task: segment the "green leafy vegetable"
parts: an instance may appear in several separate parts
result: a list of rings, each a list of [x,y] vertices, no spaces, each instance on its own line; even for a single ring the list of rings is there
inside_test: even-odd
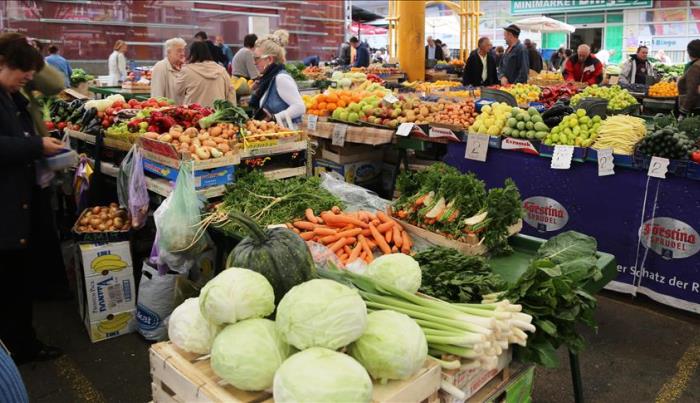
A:
[[[71,83],[72,86],[76,86],[81,83],[93,80],[95,78],[94,76],[87,73],[83,69],[79,68],[74,68],[72,72],[70,79]]]
[[[503,188],[494,188],[489,190],[486,202],[486,210],[488,213],[489,221],[484,232],[484,240],[485,244],[493,254],[501,254],[510,252],[511,249],[507,242],[508,234],[508,227],[517,223],[523,217],[523,212],[520,194],[518,189],[514,182],[510,178],[506,180]]]
[[[533,362],[549,367],[557,366],[556,349],[563,345],[575,352],[581,351],[585,345],[585,341],[575,327],[580,323],[595,328],[596,324],[593,316],[596,306],[596,299],[582,288],[589,282],[600,279],[602,274],[596,263],[596,252],[597,244],[594,238],[572,231],[568,231],[555,236],[541,246],[528,269],[518,281],[500,297],[515,303],[521,304],[524,312],[533,316],[533,323],[539,330],[530,337],[526,347],[517,347],[516,352],[521,360]]]
[[[308,79],[303,73],[304,68],[305,70],[305,65],[302,63],[285,63],[285,69],[292,77],[296,81],[304,81]]]
[[[241,108],[232,104],[226,100],[216,100],[213,105],[214,111],[213,113],[199,120],[198,123],[200,127],[205,129],[217,123],[225,122],[237,124],[239,125],[244,123],[249,119],[245,111]]]
[[[484,258],[473,256],[467,256],[453,249],[441,247],[432,247],[417,253],[414,257],[419,263],[423,274],[420,292],[450,302],[480,302],[483,295],[504,290],[506,286],[498,274],[492,273]]]

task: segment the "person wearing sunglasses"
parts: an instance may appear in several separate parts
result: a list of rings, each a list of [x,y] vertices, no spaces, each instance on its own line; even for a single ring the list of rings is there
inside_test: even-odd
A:
[[[256,43],[254,51],[254,58],[256,66],[261,73],[253,87],[253,93],[249,104],[254,111],[254,118],[264,120],[275,120],[278,124],[296,130],[306,109],[296,83],[292,77],[285,69],[286,54],[285,47],[288,42],[289,34],[286,30],[279,30],[271,34],[260,38]]]

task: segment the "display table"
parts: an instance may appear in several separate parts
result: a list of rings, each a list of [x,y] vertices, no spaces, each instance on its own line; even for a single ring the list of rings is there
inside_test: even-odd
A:
[[[599,177],[596,163],[590,162],[581,163],[573,162],[570,170],[554,170],[550,168],[551,159],[498,149],[489,149],[486,163],[464,159],[465,143],[450,143],[444,161],[464,172],[471,171],[486,182],[488,187],[502,186],[506,178],[513,178],[520,190],[526,212],[523,234],[546,238],[568,230],[575,230],[598,239],[598,249],[613,254],[617,259],[617,278],[605,288],[631,294],[642,293],[657,301],[700,314],[700,238],[697,232],[700,228],[700,183],[668,174],[666,179],[649,178],[643,171],[615,167],[615,175]],[[640,273],[636,267],[645,268]],[[651,244],[648,250],[644,244]]]
[[[146,100],[150,98],[150,93],[136,92],[131,91],[133,90],[124,89],[120,86],[116,87],[89,87],[89,91],[97,95],[99,94],[102,98],[112,95],[122,95],[126,100],[135,99],[141,101]]]

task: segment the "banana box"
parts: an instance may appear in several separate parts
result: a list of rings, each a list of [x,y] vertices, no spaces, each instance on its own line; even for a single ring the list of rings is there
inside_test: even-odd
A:
[[[130,249],[129,242],[116,242],[112,243],[82,243],[79,245],[84,275],[86,278],[92,276],[105,275],[109,273],[117,273],[125,271],[133,272],[133,267]]]
[[[96,321],[90,321],[88,317],[85,320],[85,324],[92,342],[97,342],[133,332],[136,330],[136,310],[130,310],[128,311],[110,314],[102,320]]]

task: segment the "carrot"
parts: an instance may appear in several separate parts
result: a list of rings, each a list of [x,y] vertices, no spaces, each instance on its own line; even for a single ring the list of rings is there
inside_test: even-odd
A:
[[[375,219],[371,221],[370,224],[374,225],[375,227],[381,224],[381,221],[377,219]]]
[[[395,244],[391,249],[392,253],[398,253],[399,251],[398,247]]]
[[[369,238],[368,237],[366,242],[367,242],[371,250],[375,250],[373,249],[377,248],[377,244]]]
[[[363,229],[362,234],[363,236],[367,237],[371,237],[371,232],[368,227],[367,229]]]
[[[299,234],[301,233],[299,229],[297,228],[292,228],[293,232],[297,233],[295,234]]]
[[[335,252],[342,248],[345,244],[346,240],[345,238],[340,238],[342,239],[338,239],[329,249],[333,252]]]
[[[402,235],[402,244],[401,251],[406,254],[410,253],[411,247],[411,243],[410,238],[407,232],[403,230]]]
[[[345,226],[340,229],[341,233],[343,231],[349,230],[355,228],[355,225],[351,224]]]
[[[381,234],[373,224],[370,224],[369,227],[372,233],[372,235],[375,241],[382,252],[382,253],[386,254],[390,254],[391,253],[391,249],[386,242],[384,238]]]
[[[314,230],[316,224],[312,223],[313,222],[301,221],[297,221],[293,223],[294,227],[305,230],[312,231]]]
[[[384,237],[387,244],[390,244],[392,242],[393,234],[393,230],[387,230],[385,233]]]
[[[377,211],[376,216],[379,220],[385,223],[394,221],[382,211]]]
[[[347,244],[346,243],[343,247],[343,251],[349,255],[352,253],[351,249],[349,248]]]
[[[335,235],[337,232],[337,230],[329,228],[320,227],[316,227],[313,231],[315,235],[321,235],[325,236],[330,235]]]
[[[368,243],[368,239],[361,235],[358,237],[362,246],[364,252],[370,260],[369,261],[373,260],[373,256],[372,251]]]
[[[305,241],[309,241],[309,240],[313,239],[313,238],[315,234],[312,232],[305,232],[300,234],[301,238],[305,240]]]
[[[376,227],[379,232],[382,233],[386,232],[391,229],[394,225],[394,223],[390,221],[391,222],[385,222],[377,226]]]
[[[337,235],[332,235],[321,237],[319,240],[321,243],[325,245],[336,242],[337,241],[340,239]]]
[[[402,218],[406,218],[408,215],[408,214],[405,210],[399,210],[397,214],[398,217],[404,219]]]
[[[374,213],[368,212],[367,213],[369,217],[369,221],[372,221],[377,219],[377,217]]]
[[[294,227],[291,223],[287,223],[285,224],[288,229],[293,229]]]
[[[396,247],[400,248],[402,246],[403,242],[403,238],[401,234],[401,232],[397,225],[393,225],[393,241]]]
[[[354,228],[356,229],[351,229],[344,231],[342,231],[336,234],[339,238],[344,237],[353,237],[357,236],[361,234],[363,230],[359,228]]]
[[[362,251],[359,257],[361,259],[364,261],[366,261],[367,254],[365,253],[367,252]]]
[[[333,206],[331,209],[331,212],[334,214],[339,214],[341,213],[341,209],[337,206]]]
[[[335,215],[331,213],[324,212],[320,215],[329,226],[344,226],[350,224],[352,224],[362,228],[366,228],[369,226],[365,223],[357,219],[341,214]]]
[[[417,199],[414,203],[415,206],[419,206],[423,204],[426,198],[428,197],[429,193],[427,193]]]
[[[348,259],[348,262],[352,262],[358,258],[363,250],[361,242],[358,242],[354,249],[352,250]]]
[[[360,220],[364,222],[368,222],[369,221],[369,217],[366,212],[362,211],[359,211],[358,214]]]
[[[308,221],[312,223],[317,224],[317,219],[314,214],[313,210],[311,208],[307,208],[305,211],[305,217],[307,220]]]

